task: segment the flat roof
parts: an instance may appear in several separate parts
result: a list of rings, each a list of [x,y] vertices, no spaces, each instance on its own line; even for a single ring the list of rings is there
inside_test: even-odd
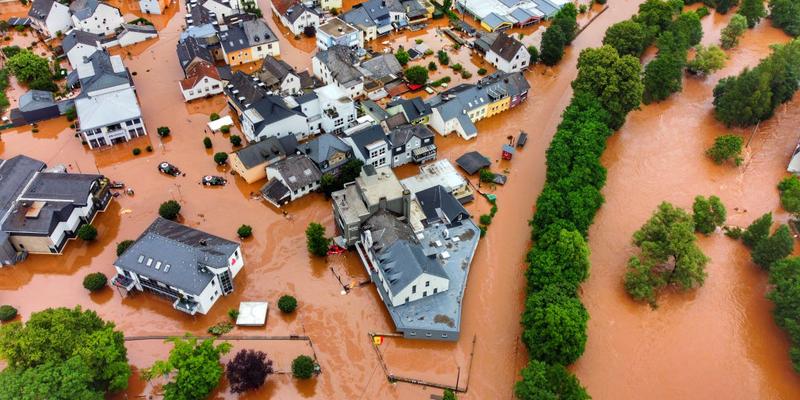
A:
[[[262,326],[266,324],[266,321],[268,309],[268,302],[240,302],[239,309],[239,313],[236,321],[236,325],[243,326]]]

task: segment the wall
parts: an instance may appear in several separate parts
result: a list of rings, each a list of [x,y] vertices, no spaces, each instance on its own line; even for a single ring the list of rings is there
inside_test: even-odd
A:
[[[266,178],[266,169],[267,163],[266,161],[249,169],[246,169],[239,158],[235,153],[231,153],[229,159],[231,168],[249,184]]]

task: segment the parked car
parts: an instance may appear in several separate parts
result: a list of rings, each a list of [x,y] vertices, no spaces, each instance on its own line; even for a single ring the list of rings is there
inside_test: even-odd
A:
[[[176,176],[180,175],[181,171],[175,166],[167,162],[163,162],[158,165],[158,170],[163,173],[174,176]]]
[[[205,186],[222,186],[226,184],[227,180],[224,178],[220,176],[214,176],[208,175],[210,176],[204,176],[202,179],[201,183]]]
[[[117,181],[111,181],[110,184],[110,188],[115,189],[121,189],[125,187],[125,185],[123,182]]]

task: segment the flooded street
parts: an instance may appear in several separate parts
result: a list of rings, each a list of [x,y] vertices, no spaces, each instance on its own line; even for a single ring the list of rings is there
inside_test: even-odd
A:
[[[208,189],[198,184],[203,174],[230,174],[211,160],[214,152],[232,150],[227,134],[211,135],[213,150],[203,149],[204,128],[210,113],[228,114],[223,96],[185,104],[177,86],[183,76],[174,49],[184,23],[182,5],[174,3],[166,16],[147,16],[159,29],[160,39],[113,51],[122,55],[133,76],[149,135],[105,150],[91,151],[81,145],[64,118],[40,123],[36,134],[29,127],[1,132],[0,159],[23,153],[52,165],[64,163],[74,172],[101,173],[135,189],[135,196],[120,196],[94,221],[100,238],[91,245],[72,240],[60,256],[31,256],[23,263],[0,270],[0,304],[13,304],[24,317],[47,307],[82,305],[113,321],[128,336],[202,334],[242,301],[275,301],[287,292],[298,298],[299,310],[287,318],[273,308],[265,328],[236,328],[232,335],[309,335],[323,373],[313,381],[301,382],[282,374],[271,376],[263,389],[244,398],[391,399],[426,399],[442,390],[388,383],[367,333],[392,331],[391,321],[372,284],[343,293],[337,275],[346,283],[368,279],[356,253],[321,260],[310,257],[305,248],[304,230],[309,222],[321,222],[331,234],[334,226],[330,203],[317,193],[286,206],[290,218],[251,196],[264,182],[249,185],[231,175],[229,186]],[[768,399],[800,399],[800,379],[791,371],[785,335],[773,324],[765,296],[766,275],[752,265],[744,247],[720,235],[699,242],[711,259],[706,286],[689,295],[665,295],[657,312],[627,299],[621,283],[631,235],[663,199],[688,208],[695,194],[717,194],[727,204],[731,223],[745,225],[765,211],[778,208],[777,184],[797,139],[800,113],[792,103],[759,129],[749,148],[745,165],[737,169],[713,164],[702,154],[716,136],[727,131],[711,117],[711,91],[717,79],[753,65],[768,52],[769,44],[789,40],[766,23],[747,33],[725,69],[704,80],[686,79],[684,93],[631,114],[625,127],[612,138],[603,160],[609,171],[604,204],[590,232],[593,270],[581,293],[590,314],[588,350],[573,368],[595,399],[683,398]],[[557,68],[538,66],[526,75],[533,87],[527,103],[478,124],[479,138],[466,142],[454,136],[436,138],[440,158],[455,158],[475,148],[494,160],[494,171],[509,171],[509,184],[496,190],[499,211],[475,255],[464,301],[461,338],[456,344],[388,339],[379,347],[392,374],[470,388],[460,399],[507,399],[526,358],[519,327],[525,288],[523,259],[529,246],[528,220],[544,179],[544,154],[569,98],[579,50],[599,45],[607,26],[632,16],[641,0],[618,0],[576,39]],[[116,242],[135,238],[152,222],[161,201],[179,200],[183,223],[232,240],[241,223],[253,226],[253,237],[243,241],[245,267],[235,280],[236,292],[219,300],[210,315],[190,317],[173,309],[170,303],[142,293],[125,298],[111,288],[90,296],[80,283],[87,273],[99,271],[112,276]],[[269,0],[259,1],[266,20],[280,38],[282,58],[300,70],[308,69],[315,45],[312,39],[296,40],[270,16]],[[292,357],[313,352],[305,342],[234,342],[234,348],[256,348],[270,354],[278,371],[287,371]],[[157,341],[128,342],[129,358],[135,367],[145,367],[168,354],[169,346]],[[529,132],[529,144],[510,161],[499,161],[501,144],[521,130]],[[705,44],[716,41],[729,16],[705,18]],[[173,179],[155,171],[160,161],[171,161],[187,174]],[[438,40],[431,31],[399,35],[392,44],[415,44],[416,38]],[[134,374],[127,396],[138,396],[155,390]],[[474,73],[480,64],[461,48],[457,59]],[[480,198],[467,207],[475,218],[489,208]],[[158,126],[169,126],[173,135],[162,140],[155,133]],[[235,398],[223,383],[214,398]],[[135,2],[126,0],[127,20],[134,19]],[[130,151],[149,145],[155,150],[136,157]],[[416,173],[414,166],[397,170],[402,177]]]

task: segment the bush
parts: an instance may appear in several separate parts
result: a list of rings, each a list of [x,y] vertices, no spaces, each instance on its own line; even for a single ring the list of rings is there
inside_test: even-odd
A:
[[[748,247],[753,248],[760,242],[767,238],[769,235],[772,224],[772,216],[771,212],[763,215],[750,224],[741,235],[743,243]]]
[[[477,72],[479,74],[477,75],[483,76],[487,74],[489,72],[484,68],[479,68]]]
[[[210,138],[209,137],[205,137],[203,140],[203,144],[206,149],[211,149],[212,147],[212,142]]]
[[[487,168],[484,168],[479,171],[479,178],[481,182],[488,183],[493,182],[494,179],[496,175]]]
[[[207,332],[212,335],[216,336],[220,336],[228,333],[233,330],[234,326],[231,322],[225,321],[216,324],[208,328]]]
[[[147,145],[145,149],[148,152],[153,152],[153,147],[151,145]]]
[[[793,252],[794,240],[787,225],[781,224],[774,234],[761,240],[753,247],[751,255],[754,262],[761,267],[765,269],[770,269],[774,263],[789,256]]]
[[[314,37],[316,34],[316,28],[312,25],[307,25],[303,30],[304,35],[309,38]]]
[[[448,65],[449,63],[449,55],[443,50],[439,50],[437,54],[437,57],[441,65]]]
[[[710,196],[707,200],[702,196],[697,196],[694,201],[693,208],[693,219],[695,227],[695,231],[707,235],[713,233],[718,226],[722,226],[725,222],[726,216],[726,210],[720,199],[716,196]]]
[[[770,13],[770,17],[773,26],[783,29],[788,34],[795,37],[800,36],[800,4],[795,0],[770,0],[769,3]]]
[[[312,358],[306,355],[302,355],[295,358],[292,362],[292,374],[294,378],[301,379],[310,379],[313,375],[316,368],[316,364]]]
[[[427,67],[429,71],[435,71],[437,70],[437,66],[435,62],[433,61],[432,61],[428,63],[428,67]]]
[[[492,220],[492,216],[487,214],[484,214],[480,216],[479,220],[480,224],[487,226],[491,224]]]
[[[787,211],[795,215],[800,214],[800,180],[795,176],[789,176],[781,181],[777,186],[780,193],[780,201],[783,208]]]
[[[284,295],[279,298],[278,303],[278,307],[283,313],[288,314],[294,312],[297,306],[297,300],[292,296],[288,295]]]
[[[419,66],[413,66],[407,69],[406,69],[404,73],[406,78],[410,83],[420,85],[424,85],[428,80],[428,72],[425,67]]]
[[[177,201],[173,200],[168,200],[160,205],[158,212],[161,217],[170,220],[175,220],[177,217],[181,209],[181,205]]]
[[[462,70],[461,73],[462,78],[464,79],[468,79],[472,77],[472,73],[466,70]]]
[[[162,126],[157,128],[157,132],[160,137],[166,137],[170,135],[170,128],[165,126]]]
[[[235,323],[238,318],[239,314],[239,310],[233,308],[228,310],[228,315],[231,320]]]
[[[534,64],[539,60],[539,52],[537,48],[532,45],[527,47],[527,49],[531,59],[529,63]]]
[[[325,228],[318,223],[310,222],[305,232],[307,241],[307,248],[310,253],[318,257],[323,257],[327,255],[327,252],[330,245],[331,239],[325,237]]]
[[[706,153],[716,164],[722,164],[728,161],[733,161],[735,165],[740,166],[743,160],[741,156],[743,141],[742,137],[730,134],[728,135],[724,135],[716,138],[712,147],[707,150]]]
[[[219,164],[217,165],[222,165],[226,164],[228,158],[228,154],[224,152],[218,152],[214,154],[213,158],[215,163]]]
[[[77,233],[77,237],[84,241],[93,241],[97,238],[98,234],[97,229],[93,225],[89,224],[84,224],[78,229]]]
[[[456,64],[451,65],[452,70],[458,72],[462,70],[463,68],[463,67],[460,63],[456,63]]]
[[[720,44],[723,49],[730,49],[735,47],[738,45],[740,37],[743,35],[747,28],[747,21],[745,17],[739,14],[735,14],[730,20],[727,26],[721,31]]]
[[[231,135],[229,139],[233,147],[240,147],[242,144],[242,139],[240,136],[236,135]]]
[[[395,56],[400,65],[403,66],[407,65],[410,59],[408,52],[407,52],[401,47],[396,51]]]
[[[703,6],[696,10],[696,12],[700,18],[703,18],[709,15],[710,15],[710,11],[707,7]]]
[[[137,147],[132,150],[132,154],[135,156],[137,156],[141,154],[141,149]]]
[[[83,281],[83,287],[91,292],[95,292],[100,290],[106,287],[108,281],[106,276],[102,272],[97,272],[86,275]]]
[[[2,305],[0,308],[0,321],[5,322],[15,319],[18,313],[18,310],[12,306],[8,305]]]
[[[249,237],[252,235],[252,227],[248,225],[242,225],[238,228],[237,232],[237,235],[242,239]]]
[[[244,349],[238,352],[233,359],[229,361],[225,369],[227,379],[231,386],[231,392],[236,393],[243,393],[249,391],[256,390],[262,387],[267,377],[273,373],[273,363],[264,352]]]
[[[77,117],[76,107],[71,107],[70,108],[66,110],[65,115],[68,121],[70,122],[74,121]]]
[[[717,46],[713,45],[707,47],[699,45],[695,47],[695,57],[687,63],[687,70],[692,73],[697,74],[707,75],[717,71],[723,68],[727,59],[727,56],[722,49]]]
[[[135,243],[133,240],[122,240],[124,241],[118,243],[116,249],[116,254],[118,257],[122,255],[129,247]]]
[[[209,119],[210,117],[210,121],[214,121],[220,119],[220,115],[216,113],[211,113]]]
[[[230,125],[224,125],[220,127],[220,131],[221,133],[226,134],[230,133],[231,129]]]

